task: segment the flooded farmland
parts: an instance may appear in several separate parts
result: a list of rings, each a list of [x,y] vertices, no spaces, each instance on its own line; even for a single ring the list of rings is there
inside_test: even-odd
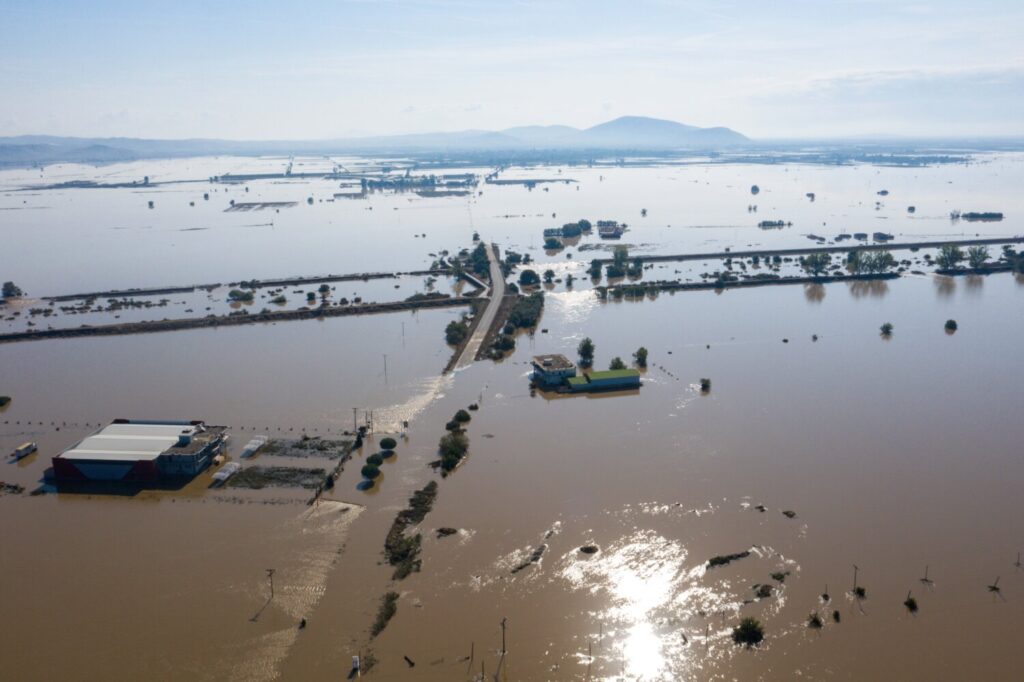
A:
[[[0,344],[0,437],[5,454],[27,439],[39,442],[39,453],[3,466],[1,479],[26,491],[0,495],[3,667],[15,679],[338,679],[348,674],[353,655],[371,662],[370,679],[472,680],[484,673],[508,680],[847,679],[1004,679],[1024,661],[1014,642],[1024,603],[1024,571],[1014,564],[1024,544],[1018,492],[1024,477],[1018,430],[1024,279],[1013,272],[947,277],[909,267],[898,279],[661,293],[636,300],[599,300],[586,271],[591,258],[611,256],[596,234],[545,252],[542,229],[587,217],[628,223],[621,240],[635,256],[807,247],[844,233],[885,231],[901,242],[981,237],[1010,238],[1024,233],[1023,155],[1001,154],[921,167],[727,164],[510,168],[499,177],[562,180],[533,187],[480,183],[469,196],[442,198],[383,192],[335,200],[338,182],[326,178],[209,182],[228,173],[282,172],[286,159],[213,158],[0,172],[0,222],[5,238],[0,275],[24,288],[28,299],[80,292],[221,282],[221,290],[167,295],[177,309],[132,309],[139,319],[229,312],[228,283],[257,278],[429,270],[441,254],[471,247],[473,233],[576,282],[547,284],[543,316],[535,333],[519,332],[513,354],[441,376],[452,353],[444,329],[467,310],[455,308],[150,334]],[[314,505],[304,488],[210,489],[210,470],[178,490],[56,492],[43,478],[52,456],[116,417],[202,419],[231,427],[230,460],[253,435],[341,437],[355,425],[373,415],[373,433]],[[640,390],[587,395],[533,393],[528,382],[532,355],[559,352],[573,359],[584,336],[594,340],[598,370],[644,346],[650,351]],[[438,480],[438,497],[420,524],[422,569],[397,582],[382,553],[390,525],[413,492]],[[428,290],[425,275],[337,283],[331,296],[395,302]],[[444,479],[429,465],[453,413],[472,404],[468,458]],[[361,468],[389,434],[399,441],[371,488],[360,491]],[[695,278],[718,263],[658,263],[643,278]],[[732,630],[747,615],[762,622],[765,642],[750,649],[732,643]],[[147,175],[153,187],[41,189],[68,181],[133,182]],[[308,159],[304,169],[379,168],[375,159]],[[384,593],[398,593],[397,611],[375,637],[369,636]],[[1006,219],[981,224],[950,219],[954,210],[1002,211]],[[287,208],[225,213],[231,202],[296,202]],[[111,313],[92,313],[46,324],[102,324]],[[432,286],[449,294],[465,284],[441,276]],[[768,218],[794,223],[782,230],[757,229]],[[297,307],[314,286],[284,292]]]

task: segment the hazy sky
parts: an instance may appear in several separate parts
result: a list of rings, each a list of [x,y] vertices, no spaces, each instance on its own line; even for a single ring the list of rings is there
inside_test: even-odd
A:
[[[776,1],[682,0],[576,1],[366,0],[198,2],[0,1],[0,135],[35,133],[93,136],[268,138],[319,138],[560,123],[584,127],[626,114],[655,116],[697,125],[726,125],[755,138],[877,134],[925,135],[1024,135],[1024,1],[904,2],[897,0]]]

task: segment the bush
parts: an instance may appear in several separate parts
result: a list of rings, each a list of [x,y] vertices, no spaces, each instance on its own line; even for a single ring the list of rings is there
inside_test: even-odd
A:
[[[519,279],[519,283],[524,286],[529,286],[539,284],[540,278],[534,270],[530,269],[525,269],[520,274]]]
[[[361,475],[365,478],[371,480],[376,479],[380,474],[379,467],[372,464],[365,464],[361,469]]]
[[[759,621],[753,618],[747,617],[742,619],[739,625],[733,629],[732,636],[733,641],[738,644],[742,644],[748,647],[754,646],[760,643],[764,637],[763,628]]]
[[[441,457],[441,468],[446,472],[452,471],[465,456],[468,450],[468,439],[463,432],[457,431],[445,435],[440,439],[439,446],[439,453]]]
[[[454,415],[454,420],[461,423],[469,422],[471,419],[471,415],[465,409],[461,409]]]
[[[959,328],[957,322],[953,319],[948,319],[945,323],[944,327],[946,331],[951,332],[955,331]]]
[[[271,299],[271,302],[277,304],[282,305],[287,303],[287,298],[283,295],[278,295]]]
[[[542,313],[544,304],[544,295],[540,292],[534,292],[528,296],[518,298],[509,313],[507,325],[512,325],[513,328],[530,328],[535,327],[538,323]]]
[[[449,345],[458,345],[469,335],[469,324],[464,320],[453,321],[448,324],[445,330],[446,340]]]
[[[251,291],[246,291],[239,289],[233,289],[229,291],[228,299],[232,301],[247,302],[252,302],[254,299],[254,293]]]
[[[8,281],[3,283],[0,297],[5,298],[10,298],[22,296],[23,292],[20,288],[11,281]]]
[[[370,454],[366,459],[366,463],[375,467],[380,467],[383,463],[383,457],[379,454]]]
[[[396,448],[397,444],[396,440],[390,437],[386,437],[380,440],[380,447],[385,450],[392,450]]]

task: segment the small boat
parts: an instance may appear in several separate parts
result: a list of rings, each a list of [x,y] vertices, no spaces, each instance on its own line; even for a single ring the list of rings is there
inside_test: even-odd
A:
[[[34,442],[26,442],[13,451],[12,456],[16,462],[22,459],[37,451],[39,446]]]

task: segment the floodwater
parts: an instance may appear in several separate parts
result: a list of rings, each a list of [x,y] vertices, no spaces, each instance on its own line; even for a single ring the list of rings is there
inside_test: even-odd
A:
[[[601,302],[586,288],[551,287],[538,333],[520,336],[512,357],[438,377],[450,355],[442,331],[457,309],[105,338],[54,340],[0,346],[0,393],[15,397],[0,413],[0,448],[36,439],[41,451],[18,464],[2,463],[2,480],[36,488],[52,454],[114,417],[199,418],[232,426],[235,449],[256,433],[336,435],[372,410],[378,433],[408,429],[374,489],[357,491],[363,448],[319,506],[306,507],[307,491],[210,491],[208,472],[181,490],[118,495],[68,493],[0,496],[1,655],[11,679],[340,679],[357,653],[377,659],[371,679],[471,680],[483,670],[507,680],[846,679],[1012,679],[1024,661],[1015,631],[1024,611],[1024,570],[1013,565],[1024,540],[1018,493],[1024,474],[1018,435],[1024,279],[1005,273],[983,277],[905,276],[895,281],[676,293],[638,301]],[[202,181],[196,207],[167,205],[183,186],[161,186],[152,211],[142,189],[2,193],[4,205],[35,201],[51,208],[0,213],[18,258],[4,257],[2,272],[34,295],[137,286],[426,267],[435,251],[468,247],[471,234],[531,253],[540,269],[593,256],[543,253],[541,228],[582,216],[626,220],[633,228],[623,239],[658,254],[759,244],[768,248],[810,245],[797,221],[829,222],[823,236],[867,227],[927,239],[973,230],[1005,237],[1021,231],[1020,157],[1002,154],[973,165],[920,168],[745,166],[514,170],[508,177],[570,176],[580,183],[537,188],[481,185],[473,200],[390,195],[308,206],[306,184],[249,183],[260,199],[301,202],[272,216],[276,227],[241,238],[227,227],[262,215],[228,213],[201,205]],[[380,554],[388,526],[411,492],[437,476],[426,466],[451,414],[472,402],[481,404],[468,428],[470,456],[440,487],[437,501],[423,523],[423,570],[394,585]],[[533,353],[561,352],[571,357],[584,335],[595,340],[599,368],[644,346],[651,352],[640,391],[573,397],[530,395],[527,376]],[[123,180],[146,172],[153,181],[278,168],[286,159],[200,159],[87,169]],[[766,641],[753,651],[733,645],[729,633],[744,615],[761,620]],[[379,637],[368,638],[382,593],[399,591],[398,613]],[[951,209],[1005,211],[1002,223],[950,224]],[[767,206],[778,206],[795,227],[762,233]],[[214,229],[167,236],[200,208]],[[708,558],[751,550],[728,566],[705,568]],[[855,564],[866,599],[850,596]],[[83,258],[70,272],[56,250]],[[805,626],[812,611],[825,621],[820,631]],[[542,544],[541,560],[513,573]],[[909,590],[920,605],[915,615],[903,606]],[[85,170],[47,168],[65,180]],[[771,584],[771,596],[758,600],[753,587]],[[275,596],[270,601],[267,568],[275,568]],[[889,340],[878,335],[883,321],[896,326]],[[458,534],[437,540],[439,527],[458,528]],[[955,335],[942,330],[950,317],[960,324]]]

